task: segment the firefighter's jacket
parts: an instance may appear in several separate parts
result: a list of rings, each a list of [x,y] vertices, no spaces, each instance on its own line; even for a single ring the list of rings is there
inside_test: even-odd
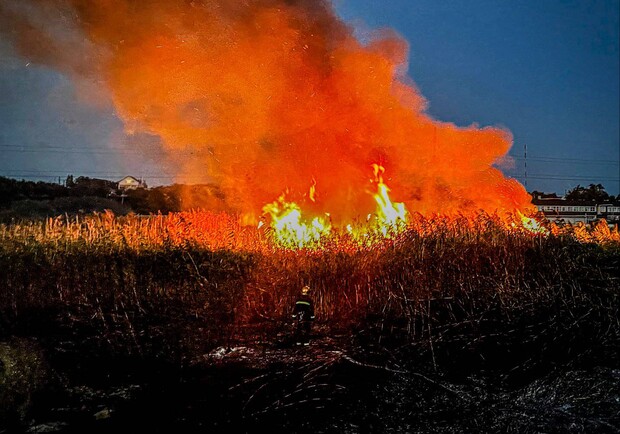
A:
[[[313,303],[309,296],[302,295],[296,300],[293,316],[297,316],[299,313],[304,312],[304,317],[308,320],[312,320],[315,318],[314,307]]]

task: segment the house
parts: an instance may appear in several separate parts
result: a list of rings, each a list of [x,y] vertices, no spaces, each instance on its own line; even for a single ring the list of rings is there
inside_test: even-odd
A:
[[[126,176],[117,183],[118,190],[124,191],[136,189],[141,188],[148,188],[145,182],[136,178],[132,176]]]

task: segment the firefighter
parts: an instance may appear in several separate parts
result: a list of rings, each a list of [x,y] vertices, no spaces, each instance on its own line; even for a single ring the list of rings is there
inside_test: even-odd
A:
[[[301,291],[300,295],[296,301],[292,317],[297,320],[295,337],[296,336],[296,345],[309,345],[310,333],[312,322],[315,318],[313,302],[309,295],[310,291],[309,286],[304,286]]]

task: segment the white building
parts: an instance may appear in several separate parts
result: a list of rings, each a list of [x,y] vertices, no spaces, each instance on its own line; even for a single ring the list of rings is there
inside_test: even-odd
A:
[[[145,182],[136,178],[132,176],[126,176],[118,182],[118,189],[123,191],[136,189],[141,188],[148,188]]]
[[[616,203],[603,203],[580,201],[571,201],[561,198],[553,198],[535,197],[532,202],[547,219],[561,223],[569,223],[573,224],[578,222],[589,223],[604,218],[609,224],[614,224],[620,222],[620,204]]]

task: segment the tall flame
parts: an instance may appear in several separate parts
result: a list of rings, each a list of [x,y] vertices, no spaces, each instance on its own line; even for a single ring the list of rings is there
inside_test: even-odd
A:
[[[398,232],[405,228],[406,221],[406,216],[407,212],[404,203],[393,203],[388,194],[390,190],[388,186],[383,181],[384,167],[378,164],[372,164],[378,191],[373,196],[377,204],[376,216],[377,218],[377,228],[384,236],[388,236],[388,232]]]

